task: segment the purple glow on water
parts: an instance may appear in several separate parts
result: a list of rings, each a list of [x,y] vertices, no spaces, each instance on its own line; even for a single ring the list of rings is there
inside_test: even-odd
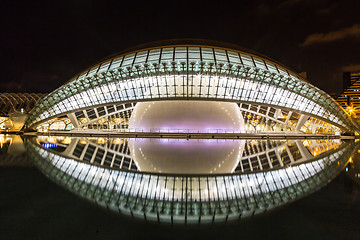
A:
[[[206,139],[148,139],[128,139],[131,154],[133,159],[137,164],[141,171],[150,172],[177,173],[230,173],[237,166],[239,158],[242,154],[244,145],[244,141],[240,140],[228,140]]]
[[[204,140],[188,139],[130,139],[129,142],[130,151],[133,159],[137,164],[141,171],[151,172],[182,173],[230,173],[237,165],[243,149],[244,142],[239,140],[226,140],[208,139]],[[157,101],[155,102],[147,102],[137,103],[129,122],[129,129],[140,129],[144,132],[164,132],[181,133],[202,132],[213,133],[240,132],[245,129],[243,119],[238,106],[234,103],[206,101]]]

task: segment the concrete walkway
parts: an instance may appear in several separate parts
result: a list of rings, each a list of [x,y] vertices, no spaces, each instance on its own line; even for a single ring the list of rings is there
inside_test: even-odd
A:
[[[355,136],[344,136],[336,135],[318,134],[290,133],[272,133],[268,132],[252,133],[179,133],[157,132],[122,132],[100,131],[78,131],[74,130],[72,131],[54,131],[43,133],[38,133],[34,132],[28,133],[24,133],[24,135],[47,135],[58,136],[91,137],[105,137],[128,138],[167,138],[190,139],[355,139]]]

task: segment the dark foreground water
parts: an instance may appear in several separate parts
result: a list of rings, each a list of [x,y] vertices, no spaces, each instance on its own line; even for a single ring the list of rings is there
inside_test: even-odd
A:
[[[317,192],[309,196],[270,213],[241,222],[222,225],[175,227],[146,223],[119,216],[82,199],[52,182],[43,175],[34,167],[0,167],[0,239],[222,239],[360,239],[360,190],[359,186],[342,173],[332,182]]]

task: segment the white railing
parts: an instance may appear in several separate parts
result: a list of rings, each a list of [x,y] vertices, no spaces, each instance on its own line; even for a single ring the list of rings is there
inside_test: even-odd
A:
[[[137,132],[162,133],[246,133],[249,131],[234,129],[157,129],[157,128],[146,130],[139,128],[118,129],[85,129],[81,128],[83,129],[74,129],[70,131],[74,132],[79,131],[83,132],[90,131],[95,132],[93,131],[100,132]],[[262,131],[255,131],[259,133]]]

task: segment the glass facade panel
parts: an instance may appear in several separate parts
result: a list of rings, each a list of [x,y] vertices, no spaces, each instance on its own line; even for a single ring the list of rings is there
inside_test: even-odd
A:
[[[273,105],[304,112],[317,117],[339,127],[344,131],[351,131],[353,127],[352,123],[338,105],[327,95],[322,91],[300,79],[293,73],[275,63],[257,56],[252,56],[244,52],[225,50],[220,47],[201,47],[188,45],[190,46],[172,46],[147,50],[142,50],[132,53],[114,57],[95,65],[82,73],[77,77],[43,99],[31,113],[26,123],[26,127],[31,127],[41,122],[60,115],[78,111],[77,109],[110,103],[123,102],[131,100],[155,100],[184,97],[218,100],[244,101],[262,104]],[[276,75],[267,74],[268,70]],[[169,64],[175,59],[175,65]],[[167,63],[166,68],[161,63]],[[225,64],[220,69],[219,64]],[[149,65],[142,65],[147,61]]]

